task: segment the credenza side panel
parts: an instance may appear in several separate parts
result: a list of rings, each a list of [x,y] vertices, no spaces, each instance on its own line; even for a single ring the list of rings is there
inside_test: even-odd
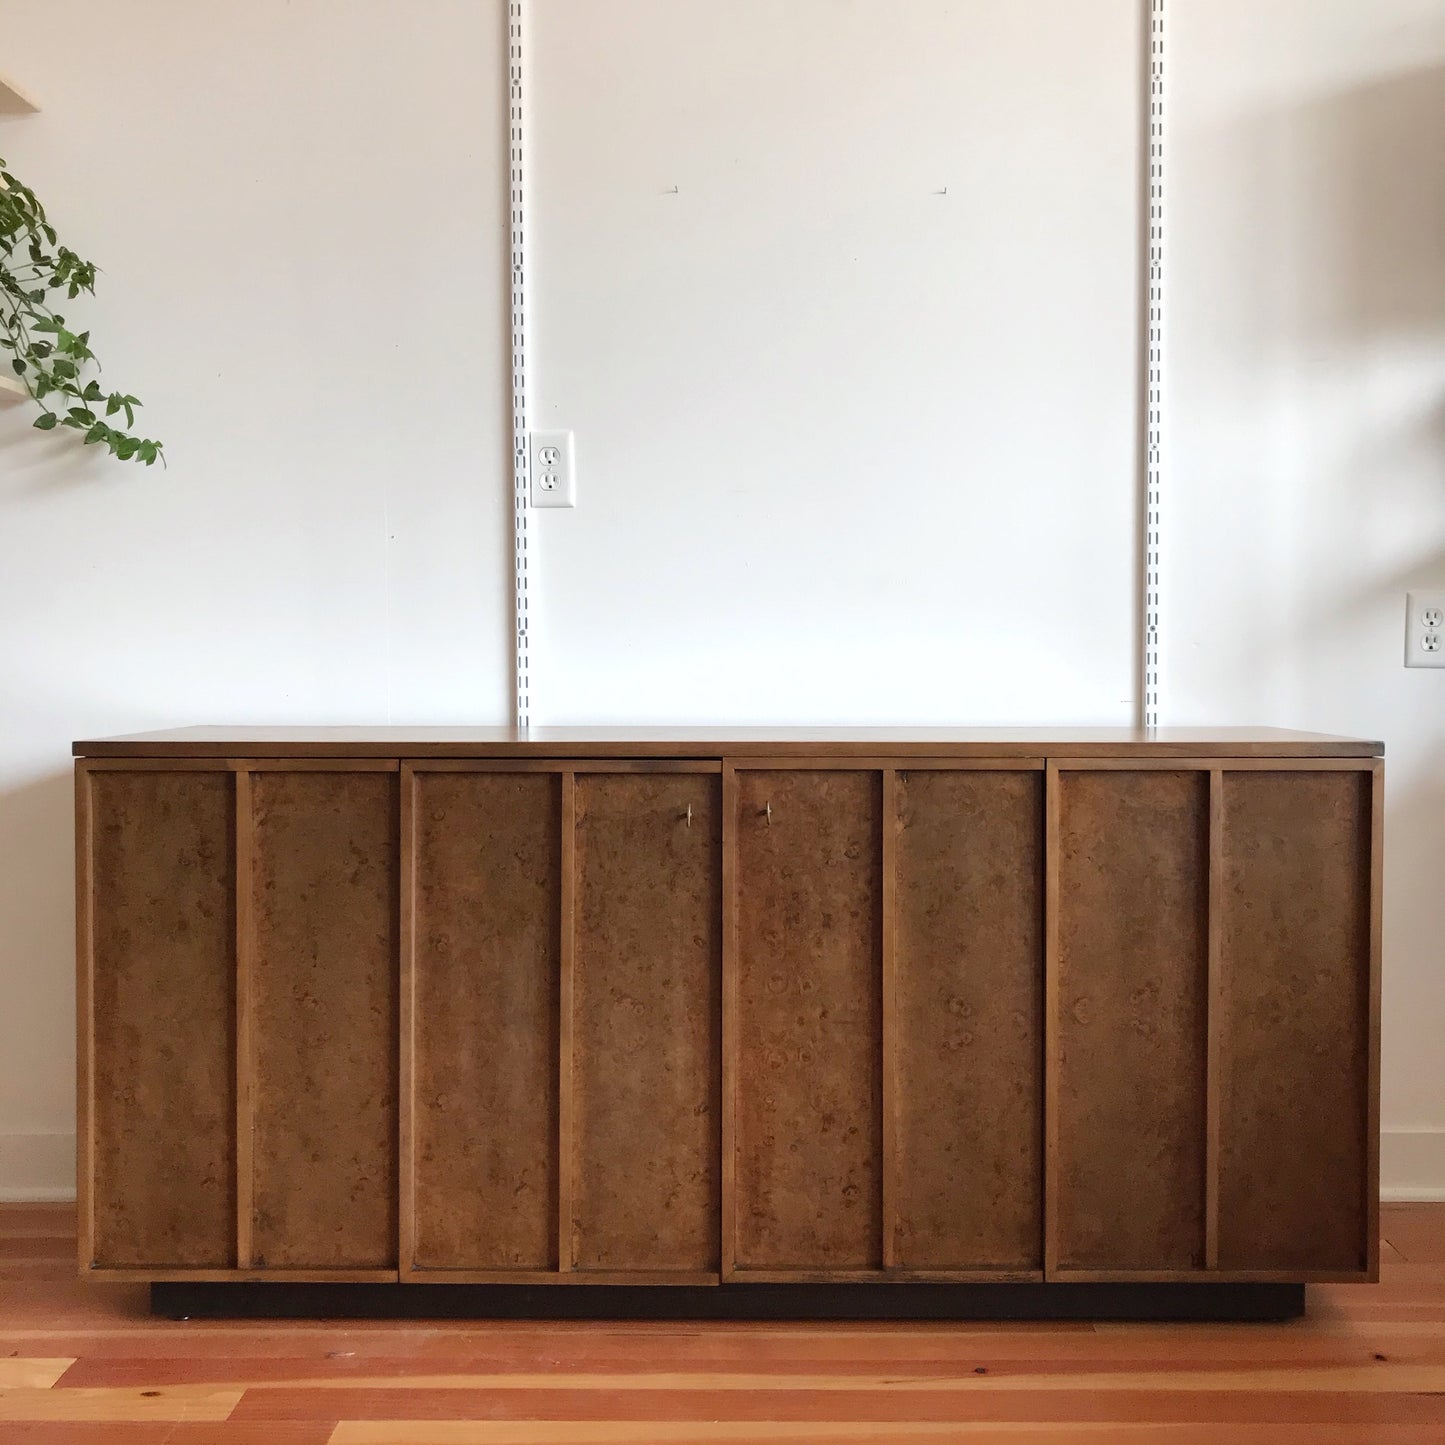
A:
[[[561,774],[551,770],[418,769],[405,774],[411,797],[412,1017],[412,1156],[416,1269],[483,1272],[556,1271],[558,1263],[558,1036],[562,857]]]
[[[576,909],[572,975],[571,1054],[567,1073],[572,1103],[571,1266],[579,1271],[714,1272],[718,1269],[720,1194],[721,801],[719,772],[578,772],[575,784]]]
[[[397,1265],[397,777],[393,771],[269,770],[260,762],[250,777],[252,808],[250,895],[250,1068],[253,1075],[253,1264],[260,1269],[383,1269]]]
[[[236,1262],[234,1029],[235,928],[233,779],[230,771],[90,769],[82,764],[77,774],[82,866],[81,917],[90,921],[81,949],[82,994],[88,983],[90,1068],[88,1132],[81,1164],[81,1195],[90,1205],[92,1246],[81,1265],[105,1268],[231,1268]]]
[[[897,773],[892,1039],[892,1107],[896,1131],[895,1184],[891,1199],[893,1267],[902,1270],[1031,1271],[1042,1267],[1042,1202],[1044,835],[1044,773],[1036,771],[906,769]]]
[[[737,1271],[829,1272],[875,1270],[881,1267],[881,773],[873,770],[740,770],[736,774],[736,1058],[729,1060],[735,1104],[734,1261]]]
[[[1372,772],[1365,770],[1293,770],[1223,772],[1221,886],[1219,1269],[1366,1272],[1369,1268],[1370,1100]]]
[[[1208,951],[1209,775],[1203,770],[1102,769],[1057,771],[1056,952],[1051,993],[1055,1114],[1051,1121],[1050,1271],[1093,1270],[1117,1273],[1202,1270],[1205,1260],[1206,1099]]]

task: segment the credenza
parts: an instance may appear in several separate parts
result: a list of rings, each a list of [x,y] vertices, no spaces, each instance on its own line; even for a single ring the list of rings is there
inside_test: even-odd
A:
[[[909,1292],[967,1310],[968,1287],[1020,1286],[1033,1300],[1126,1315],[1147,1287],[1185,1286],[1188,1300],[1259,1285],[1269,1313],[1291,1313],[1308,1282],[1376,1279],[1382,749],[1376,742],[1272,730],[192,729],[76,743],[80,1266],[85,1275],[170,1285],[363,1286],[488,1285],[492,1308],[521,1286],[529,1309],[617,1286],[635,1311],[670,1294],[824,1310],[835,1296],[891,1309]]]

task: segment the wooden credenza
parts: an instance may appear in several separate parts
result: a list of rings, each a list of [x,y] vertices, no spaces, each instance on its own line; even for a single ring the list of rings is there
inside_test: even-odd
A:
[[[1381,749],[1374,743],[1289,732],[738,732],[195,729],[77,744],[81,1271],[148,1280],[629,1284],[1366,1281],[1376,1278]]]

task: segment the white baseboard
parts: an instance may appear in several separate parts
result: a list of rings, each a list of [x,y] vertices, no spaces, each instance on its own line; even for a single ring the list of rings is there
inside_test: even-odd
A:
[[[39,1132],[35,1133],[0,1133],[0,1203],[66,1202],[75,1200],[75,1176],[76,1142],[74,1133]]]
[[[70,1133],[30,1133],[22,1134],[0,1134],[0,1202],[25,1202],[74,1201],[75,1138]],[[1381,1197],[1388,1202],[1445,1201],[1445,1129],[1384,1130],[1381,1142]]]

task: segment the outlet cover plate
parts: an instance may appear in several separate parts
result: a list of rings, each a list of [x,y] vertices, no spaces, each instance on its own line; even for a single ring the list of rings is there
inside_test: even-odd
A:
[[[531,461],[531,503],[534,508],[572,508],[576,506],[576,490],[574,433],[563,429],[530,432]]]
[[[1419,668],[1445,668],[1445,589],[1413,591],[1407,594],[1407,606],[1405,666]]]

